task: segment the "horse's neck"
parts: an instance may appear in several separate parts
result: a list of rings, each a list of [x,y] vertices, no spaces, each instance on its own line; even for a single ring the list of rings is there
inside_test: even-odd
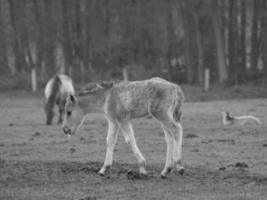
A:
[[[91,95],[85,96],[79,99],[78,106],[82,109],[85,114],[94,113],[104,113],[104,109],[106,102],[106,100],[108,96],[108,92],[102,92],[102,93]]]

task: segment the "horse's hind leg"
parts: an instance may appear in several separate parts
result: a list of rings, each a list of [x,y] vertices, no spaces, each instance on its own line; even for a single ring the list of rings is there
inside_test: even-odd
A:
[[[181,157],[182,139],[183,131],[182,127],[180,123],[174,121],[173,117],[169,114],[164,112],[159,112],[153,115],[161,124],[164,132],[167,145],[167,154],[165,166],[162,172],[161,171],[161,176],[165,177],[171,170],[173,166],[175,166],[181,175],[184,171],[182,164],[181,166]]]
[[[111,121],[108,121],[108,131],[106,140],[107,144],[106,154],[104,164],[100,171],[99,172],[100,175],[104,175],[106,171],[112,164],[113,160],[113,156],[114,148],[117,142],[118,132],[118,128],[117,124]]]
[[[182,146],[182,142],[183,130],[182,126],[179,122],[175,122],[172,117],[168,117],[167,119],[162,122],[165,128],[166,129],[170,132],[172,133],[173,141],[173,161],[174,165],[178,171],[181,175],[184,173],[184,169],[181,163]]]
[[[167,129],[162,123],[162,128],[164,132],[165,138],[166,143],[167,145],[166,160],[164,168],[161,173],[162,178],[163,177],[167,177],[165,176],[172,170],[173,166],[173,151],[174,143],[172,133],[168,130]]]
[[[52,123],[54,113],[53,112],[53,106],[49,105],[51,104],[46,104],[45,107],[46,119],[46,123],[47,125],[51,125]]]
[[[135,156],[139,163],[139,170],[140,174],[145,174],[147,173],[145,167],[146,161],[144,157],[138,147],[134,136],[134,133],[132,125],[130,122],[126,121],[127,122],[119,122],[118,124],[124,136],[127,143],[130,143],[133,152]]]
[[[175,126],[177,127],[174,133],[174,148],[173,157],[175,166],[179,173],[182,175],[184,174],[184,167],[183,167],[181,162],[182,146],[183,132],[183,128],[180,122],[171,122],[177,125]]]

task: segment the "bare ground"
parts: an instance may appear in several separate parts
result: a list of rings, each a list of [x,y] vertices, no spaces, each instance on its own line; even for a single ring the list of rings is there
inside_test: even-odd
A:
[[[120,134],[115,151],[114,164],[106,176],[101,178],[97,173],[103,163],[105,152],[105,139],[107,128],[107,124],[104,118],[99,115],[90,115],[78,134],[68,141],[58,125],[48,126],[44,125],[45,118],[40,95],[31,95],[27,93],[5,93],[0,95],[0,199],[23,199],[27,200],[52,199],[68,199],[81,200],[110,199],[220,199],[240,200],[255,199],[267,199],[267,114],[267,99],[254,99],[223,101],[185,103],[183,122],[184,129],[183,162],[186,170],[183,177],[174,171],[165,179],[158,177],[165,163],[166,146],[163,134],[158,124],[151,119],[141,119],[133,121],[139,147],[147,160],[149,173],[148,177],[140,177],[135,173],[138,169],[137,163],[129,147]],[[254,124],[243,126],[222,126],[220,122],[220,112],[228,110],[237,115],[250,114],[258,116],[264,124],[260,127]]]

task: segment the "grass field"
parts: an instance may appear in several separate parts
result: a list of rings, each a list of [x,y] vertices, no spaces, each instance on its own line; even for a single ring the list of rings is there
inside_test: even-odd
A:
[[[97,172],[103,163],[105,152],[105,139],[107,128],[107,123],[101,115],[90,115],[78,134],[68,141],[58,125],[48,126],[44,125],[45,120],[41,95],[31,95],[26,92],[0,93],[0,199],[6,200],[13,199],[37,200],[41,199],[46,200],[61,200],[132,199],[163,199],[232,200],[267,199],[267,99],[254,99],[202,102],[189,102],[184,104],[183,113],[184,138],[183,147],[183,161],[185,168],[184,177],[173,171],[166,179],[162,179],[159,175],[165,163],[166,146],[163,134],[159,125],[151,119],[144,119],[134,120],[134,127],[138,144],[147,161],[149,176],[145,178],[140,178],[133,176],[129,176],[128,170],[138,171],[137,162],[132,154],[130,146],[125,143],[121,134],[115,150],[114,164],[108,174],[104,177],[99,176]],[[255,124],[250,124],[243,126],[222,126],[220,113],[227,110],[237,115],[250,114],[259,117],[262,121],[263,125],[259,127]]]

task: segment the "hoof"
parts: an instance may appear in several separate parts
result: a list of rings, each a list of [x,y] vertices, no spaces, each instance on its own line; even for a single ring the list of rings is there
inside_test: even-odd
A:
[[[101,176],[105,176],[105,171],[102,167],[101,170],[97,173]]]
[[[162,174],[161,173],[160,178],[164,179],[167,178],[166,174]]]
[[[98,175],[103,176],[105,176],[105,173],[99,171],[98,174]]]
[[[141,168],[139,171],[139,174],[143,176],[146,176],[147,174],[147,172],[145,168]]]
[[[167,173],[168,174],[171,172],[172,168],[173,167],[169,167],[165,170],[163,170],[163,172],[161,174],[161,178],[166,178],[167,177]]]
[[[182,168],[178,170],[178,172],[180,175],[184,175],[185,171],[184,168]]]
[[[148,178],[148,177],[147,173],[139,173],[139,176],[142,178]]]
[[[111,166],[104,166],[99,170],[98,174],[101,176],[105,176],[105,175],[107,171],[110,167]]]

